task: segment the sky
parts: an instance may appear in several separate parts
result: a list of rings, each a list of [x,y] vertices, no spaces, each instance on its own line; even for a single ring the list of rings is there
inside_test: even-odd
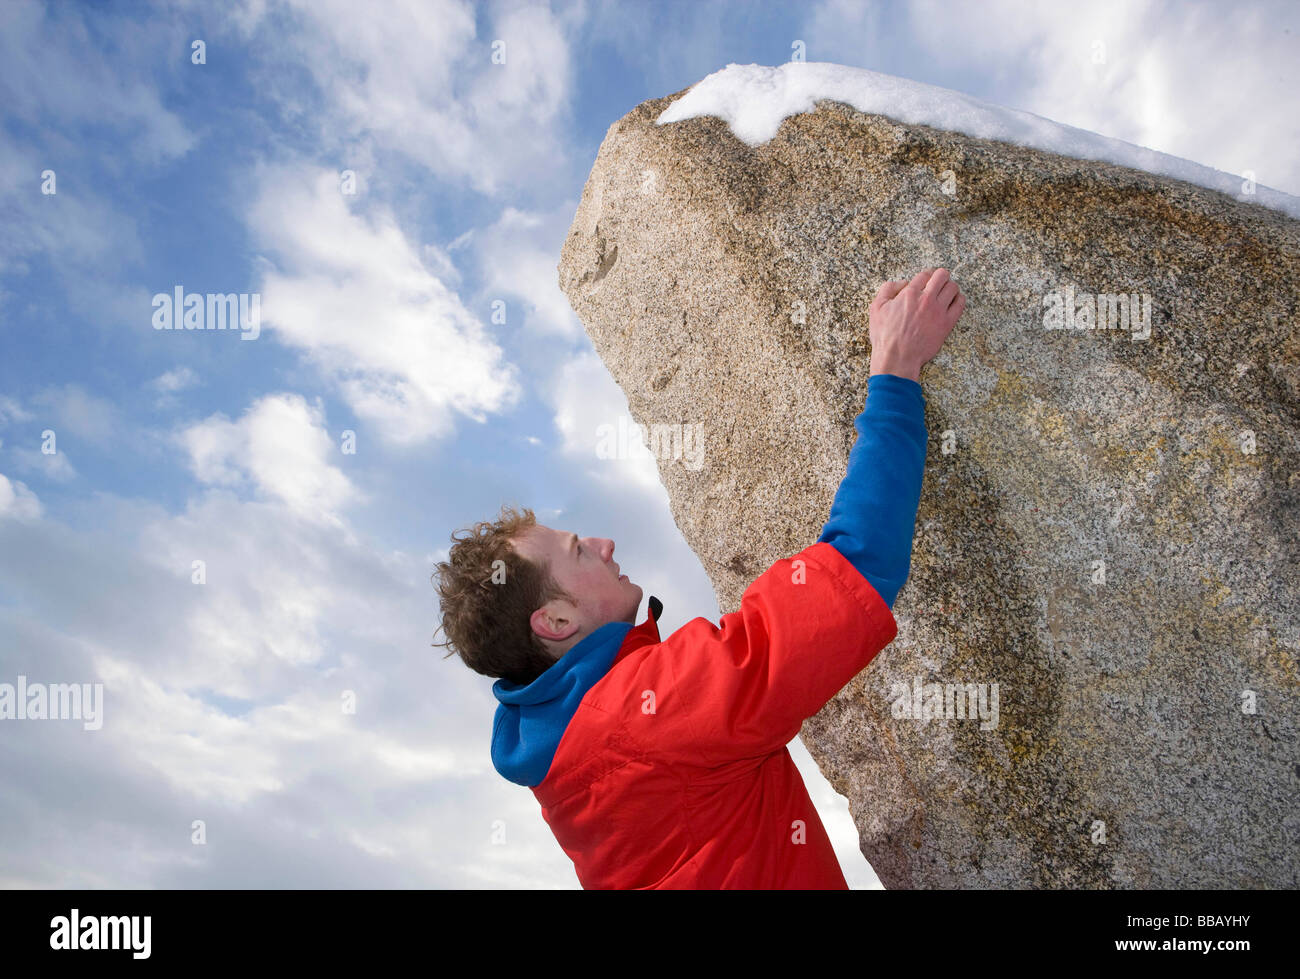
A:
[[[1300,194],[1300,5],[1293,3],[940,3],[408,2],[359,5],[338,0],[81,4],[5,1],[0,9],[0,683],[102,684],[99,721],[0,719],[0,886],[45,888],[578,888],[578,880],[528,790],[503,780],[491,766],[492,682],[432,647],[440,617],[430,576],[455,530],[495,516],[503,502],[532,508],[546,525],[614,540],[621,569],[664,604],[660,632],[720,614],[710,582],[675,526],[651,459],[603,459],[596,434],[628,408],[557,284],[558,254],[606,128],[642,101],[676,92],[729,65],[835,62],[946,88]],[[847,810],[796,739],[792,751],[854,888],[878,887]],[[165,302],[174,292],[246,296],[240,329],[173,331]]]

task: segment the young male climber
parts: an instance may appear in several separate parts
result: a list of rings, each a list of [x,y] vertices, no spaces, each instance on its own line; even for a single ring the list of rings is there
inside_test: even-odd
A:
[[[927,447],[920,368],[934,357],[964,311],[965,299],[946,269],[926,268],[909,281],[884,282],[869,308],[870,372],[865,408],[855,419],[857,438],[822,534],[811,547],[773,564],[747,587],[738,610],[723,616],[717,625],[699,616],[663,639],[656,624],[663,605],[651,595],[646,620],[635,624],[643,591],[613,561],[614,542],[538,525],[531,511],[502,507],[501,518],[453,535],[448,560],[436,565],[445,644],[472,669],[497,679],[491,758],[500,775],[531,790],[584,888],[846,889],[844,874],[786,746],[813,715],[896,637],[892,605],[908,575]]]

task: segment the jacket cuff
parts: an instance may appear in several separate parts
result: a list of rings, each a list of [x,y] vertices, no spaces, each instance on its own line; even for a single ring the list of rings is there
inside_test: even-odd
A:
[[[907,415],[924,416],[924,397],[921,385],[911,379],[889,374],[870,375],[868,383],[868,395],[865,409],[872,410],[893,411]]]
[[[881,649],[893,641],[898,632],[897,622],[890,606],[859,570],[830,543],[818,541],[800,553],[817,562],[834,575],[845,591],[855,599],[867,613],[871,623],[870,633],[862,638],[877,644],[877,649]]]

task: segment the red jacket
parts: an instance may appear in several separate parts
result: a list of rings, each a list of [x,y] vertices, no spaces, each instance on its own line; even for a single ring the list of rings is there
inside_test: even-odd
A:
[[[524,687],[497,681],[499,708],[494,728],[493,757],[502,773],[527,785],[525,758],[539,783],[530,786],[555,837],[572,861],[583,888],[847,888],[833,848],[786,747],[800,727],[897,635],[896,623],[888,605],[855,567],[830,543],[818,542],[791,558],[779,560],[747,587],[738,610],[723,616],[718,626],[700,616],[661,640],[656,622],[662,604],[650,598],[651,614],[641,624],[609,623],[574,646],[541,678]]]

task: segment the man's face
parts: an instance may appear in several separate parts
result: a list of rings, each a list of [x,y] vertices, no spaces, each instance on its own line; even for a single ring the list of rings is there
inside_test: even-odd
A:
[[[635,622],[643,593],[641,588],[630,580],[613,560],[614,542],[608,539],[585,537],[536,524],[512,541],[516,552],[540,565],[549,562],[551,573],[561,588],[578,600],[577,606],[563,599],[554,599],[532,614],[531,627],[558,659],[572,646],[601,626],[610,622]]]

